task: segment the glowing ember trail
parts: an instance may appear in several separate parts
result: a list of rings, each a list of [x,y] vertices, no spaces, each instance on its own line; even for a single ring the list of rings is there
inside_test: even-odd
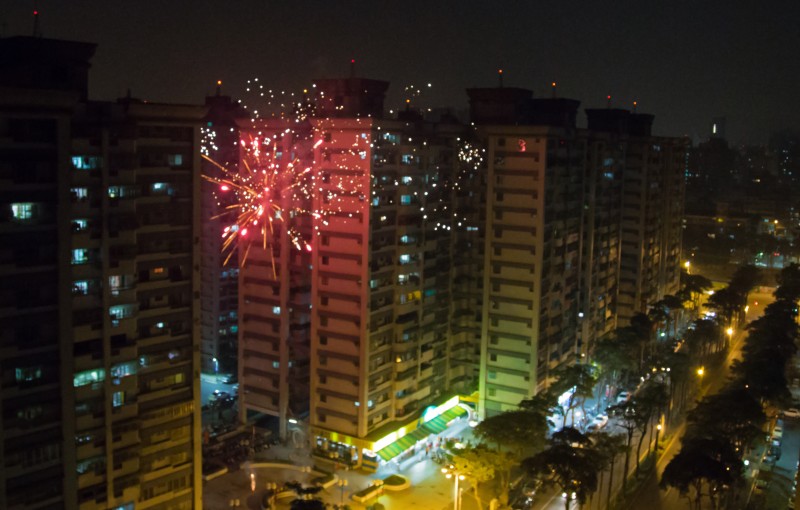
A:
[[[234,251],[235,244],[244,250],[241,264],[245,263],[252,243],[259,242],[265,251],[272,252],[279,243],[278,235],[284,230],[290,242],[298,249],[305,249],[310,251],[311,247],[291,224],[291,219],[306,212],[301,206],[302,202],[295,199],[299,195],[305,195],[306,176],[311,168],[298,169],[298,159],[282,163],[279,159],[280,153],[277,149],[277,142],[268,137],[251,136],[247,139],[240,140],[242,150],[241,165],[237,171],[229,170],[206,155],[201,156],[222,171],[221,177],[203,176],[206,180],[218,185],[218,194],[233,195],[225,200],[229,205],[212,220],[219,218],[230,222],[222,231],[223,242],[222,247],[223,253],[228,253],[223,263],[227,264]],[[276,273],[274,258],[272,262],[273,273]]]

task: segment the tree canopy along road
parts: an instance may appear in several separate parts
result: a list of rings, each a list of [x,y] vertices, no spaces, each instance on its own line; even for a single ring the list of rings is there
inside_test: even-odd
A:
[[[686,430],[685,419],[678,428],[671,433],[668,441],[664,444],[663,451],[654,470],[644,479],[638,491],[630,500],[629,509],[668,510],[687,510],[687,498],[681,494],[676,488],[670,487],[665,490],[659,487],[659,482],[666,466],[677,455],[681,448],[681,441]],[[731,367],[734,361],[741,359],[742,349],[748,331],[741,328],[733,332],[730,351],[721,365],[714,367],[704,367],[703,375],[698,375],[701,379],[698,400],[703,396],[714,395],[725,385],[731,373]],[[745,324],[747,324],[763,315],[764,309],[775,300],[771,292],[758,291],[749,293]],[[737,508],[744,508],[745,503],[741,502]],[[708,507],[708,501],[703,505]]]

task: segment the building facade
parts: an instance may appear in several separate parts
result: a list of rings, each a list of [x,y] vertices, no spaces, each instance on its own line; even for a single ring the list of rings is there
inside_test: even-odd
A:
[[[683,200],[682,173],[685,156],[682,140],[649,136],[653,116],[633,114],[624,110],[588,110],[588,129],[576,128],[578,101],[557,98],[533,99],[530,91],[519,89],[469,89],[473,121],[478,124],[488,151],[482,329],[481,348],[480,415],[488,416],[516,408],[520,402],[550,385],[553,370],[565,364],[590,361],[594,342],[668,294],[678,291],[680,271],[680,222]]]
[[[224,213],[231,202],[229,195],[219,193],[218,186],[206,179],[201,179],[201,343],[201,360],[203,372],[213,374],[236,374],[238,370],[238,287],[239,261],[237,245],[233,245],[228,249],[223,249],[223,229],[230,224],[230,215]],[[201,126],[203,155],[209,157],[201,161],[201,169],[204,176],[224,179],[226,172],[238,172],[240,128],[237,122],[248,117],[241,107],[229,97],[221,94],[220,83],[216,95],[206,97],[207,114]]]
[[[2,201],[3,267],[2,287],[4,324],[3,338],[2,453],[4,468],[0,477],[0,508],[200,508],[201,497],[199,386],[199,122],[205,112],[201,107],[149,104],[127,98],[114,103],[87,100],[88,68],[95,45],[35,38],[1,39],[0,160],[4,181]]]
[[[383,118],[383,98],[389,83],[358,78],[317,81],[315,111],[308,125],[288,129],[278,121],[256,122],[242,137],[268,136],[271,145],[264,152],[279,168],[290,161],[304,170],[305,183],[285,183],[283,187],[310,191],[282,196],[282,209],[299,211],[289,222],[276,222],[270,250],[253,245],[241,267],[240,338],[243,419],[250,410],[278,416],[281,434],[294,434],[298,420],[307,416],[307,432],[321,454],[350,464],[372,459],[396,429],[417,421],[427,408],[442,405],[458,392],[467,392],[477,379],[478,289],[480,182],[481,151],[464,145],[465,127],[456,122],[427,123],[414,111],[405,111],[396,119]]]

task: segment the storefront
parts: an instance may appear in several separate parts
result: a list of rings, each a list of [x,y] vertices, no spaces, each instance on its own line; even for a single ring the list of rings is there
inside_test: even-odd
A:
[[[425,448],[427,443],[434,440],[430,437],[442,434],[455,420],[470,415],[468,405],[460,403],[459,397],[455,396],[438,406],[430,406],[423,411],[421,416],[390,433],[376,439],[368,438],[361,439],[319,429],[313,432],[315,436],[315,455],[336,461],[348,466],[360,467],[374,472],[381,464],[395,459],[400,460]]]

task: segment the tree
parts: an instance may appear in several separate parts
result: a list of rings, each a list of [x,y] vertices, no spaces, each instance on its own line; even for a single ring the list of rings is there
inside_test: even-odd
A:
[[[611,434],[607,432],[600,431],[592,434],[592,436],[596,450],[602,460],[603,470],[608,469],[609,473],[606,507],[609,508],[612,494],[614,469],[616,460],[618,456],[626,451],[625,440],[625,436],[618,434]],[[602,487],[602,472],[600,476],[599,486]]]
[[[523,470],[529,475],[541,481],[545,484],[558,486],[563,492],[569,495],[575,493],[577,501],[582,505],[586,500],[588,495],[594,492],[597,488],[597,465],[601,463],[602,459],[588,437],[571,427],[566,427],[552,435],[547,448],[532,457],[524,459],[522,463]],[[565,502],[567,510],[569,510],[570,498],[568,497]]]
[[[736,480],[740,479],[742,475],[742,464],[732,445],[723,438],[693,438],[684,438],[681,449],[665,468],[662,476],[661,485],[662,489],[670,486],[677,488],[682,495],[688,497],[689,488],[694,487],[696,506],[701,508],[702,489],[704,481],[708,486],[712,506],[717,506],[713,495],[720,493],[725,486],[729,486]]]
[[[509,411],[487,418],[477,425],[473,432],[481,441],[493,443],[501,450],[506,449],[511,452],[519,454],[527,450],[538,451],[544,447],[548,428],[547,416],[525,409],[514,411]]]
[[[745,265],[739,267],[734,273],[729,283],[729,287],[735,292],[739,294],[742,298],[742,306],[746,301],[747,296],[757,284],[761,277],[759,269],[752,265]]]
[[[627,486],[627,481],[629,470],[629,459],[631,448],[633,435],[637,427],[636,414],[635,405],[633,399],[628,399],[630,400],[611,406],[610,411],[619,417],[618,425],[626,431],[626,438],[625,459],[623,475],[623,493]]]
[[[630,330],[617,329],[613,333],[602,338],[595,344],[594,358],[595,362],[600,368],[601,377],[606,379],[606,384],[613,386],[619,386],[626,376],[634,371],[637,367],[639,350],[634,334],[625,334]]]
[[[715,312],[722,320],[722,324],[726,326],[731,324],[735,315],[743,305],[740,294],[730,287],[726,287],[718,290],[708,298],[705,306]]]
[[[774,293],[776,300],[783,300],[789,302],[796,302],[800,297],[800,265],[794,263],[789,266],[783,268],[776,279],[779,286]]]
[[[681,271],[681,288],[676,296],[685,301],[691,302],[693,310],[696,310],[699,305],[699,299],[702,294],[713,288],[712,282],[707,278],[698,274],[690,274],[685,271]]]
[[[668,395],[666,385],[653,379],[649,379],[639,391],[633,399],[633,413],[632,420],[636,428],[640,433],[636,453],[636,471],[638,474],[640,467],[640,462],[641,446],[654,416],[659,418],[661,413],[668,401]]]
[[[687,421],[690,426],[687,430],[687,437],[695,436],[708,437],[723,437],[729,440],[742,456],[748,444],[760,434],[762,425],[766,420],[766,416],[761,405],[748,388],[741,382],[732,382],[725,386],[719,393],[703,398],[694,409],[687,414]]]
[[[709,319],[700,319],[694,321],[691,326],[686,330],[685,340],[691,356],[696,359],[705,357],[711,353],[712,349],[720,346],[721,330],[717,322]]]
[[[479,508],[483,508],[479,492],[479,485],[497,478],[500,492],[497,496],[504,505],[508,500],[508,480],[511,466],[515,463],[514,456],[509,453],[490,449],[485,445],[479,445],[475,447],[451,451],[452,457],[452,464],[457,472],[464,475],[471,485],[474,497]]]
[[[574,364],[561,367],[554,372],[555,380],[551,386],[550,391],[556,395],[560,395],[568,391],[571,391],[567,404],[562,409],[562,414],[564,418],[564,424],[567,424],[567,417],[572,412],[572,424],[574,425],[574,409],[579,406],[583,408],[584,400],[592,396],[597,381],[596,370],[591,365],[585,364]]]

